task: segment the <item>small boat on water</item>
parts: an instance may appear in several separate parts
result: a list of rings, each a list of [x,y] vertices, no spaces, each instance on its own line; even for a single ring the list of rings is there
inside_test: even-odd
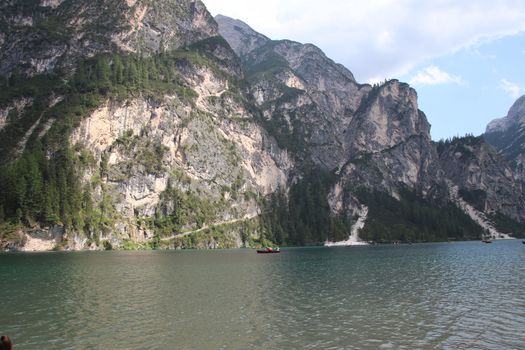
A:
[[[257,254],[271,254],[280,253],[280,249],[278,248],[274,248],[276,249],[269,247],[266,248],[257,250]]]
[[[525,244],[525,241],[522,241],[522,244]]]
[[[487,244],[491,244],[493,242],[490,240],[482,240],[483,243]]]

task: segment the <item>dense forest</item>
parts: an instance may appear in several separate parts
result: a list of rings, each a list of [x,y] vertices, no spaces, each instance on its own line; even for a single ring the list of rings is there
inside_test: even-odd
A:
[[[304,177],[291,187],[288,197],[281,190],[273,194],[266,200],[262,217],[263,230],[266,239],[281,245],[303,245],[320,244],[328,239],[333,241],[346,240],[350,234],[351,219],[344,216],[334,216],[331,212],[327,201],[327,197],[331,187],[334,183],[335,176],[331,173],[310,167]]]
[[[463,212],[451,203],[442,203],[423,198],[410,190],[401,191],[399,200],[385,193],[379,192],[373,192],[363,189],[356,192],[358,198],[369,207],[369,218],[365,227],[360,234],[361,239],[378,242],[390,242],[394,241],[413,242],[458,240],[480,239],[484,232],[482,228],[474,222]]]
[[[444,203],[425,198],[407,189],[401,192],[399,200],[386,193],[364,189],[355,190],[355,195],[361,202],[369,207],[369,213],[365,228],[360,231],[360,239],[381,243],[402,242],[421,242],[480,239],[485,231],[470,219],[465,213],[451,203]],[[338,241],[348,239],[353,221],[351,217],[335,216],[330,212],[327,201],[327,195],[333,183],[334,175],[317,170],[309,173],[291,188],[288,198],[281,192],[273,194],[267,201],[263,219],[267,239],[280,244],[302,245],[319,244],[327,240]],[[507,226],[515,227],[507,221]],[[499,218],[503,224],[503,218]]]

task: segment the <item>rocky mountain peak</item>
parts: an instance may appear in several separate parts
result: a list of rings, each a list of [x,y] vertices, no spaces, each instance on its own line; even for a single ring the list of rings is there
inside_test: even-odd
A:
[[[350,134],[354,139],[354,145],[356,152],[379,152],[400,144],[415,136],[423,136],[426,141],[430,143],[430,126],[425,116],[418,108],[416,91],[407,84],[392,80],[383,85],[374,87],[362,102],[356,116],[355,123],[349,128]]]
[[[215,20],[219,26],[219,32],[223,37],[227,39],[232,49],[236,52],[238,56],[242,57],[248,53],[266,44],[270,39],[254,30],[248,25],[242,21],[225,16],[218,14],[220,15],[215,16]]]
[[[257,32],[244,22],[221,15],[214,17],[219,26],[219,32],[227,41],[244,62],[248,70],[261,63],[261,59],[265,61],[265,66],[280,64],[285,64],[295,71],[305,80],[311,82],[322,88],[325,75],[332,80],[343,81],[338,83],[336,88],[341,88],[346,82],[356,83],[355,79],[352,73],[342,65],[336,63],[326,56],[323,51],[313,44],[303,44],[289,40],[272,40],[265,36]],[[323,71],[323,77],[319,77],[319,71]]]
[[[525,124],[525,95],[517,100],[512,106],[509,111],[506,117],[498,119],[493,120],[488,124],[486,129],[486,133],[490,133],[501,132],[506,131],[510,126],[518,124]]]
[[[525,95],[524,95],[517,100],[509,110],[507,118],[510,120],[512,120],[521,124],[525,121]]]

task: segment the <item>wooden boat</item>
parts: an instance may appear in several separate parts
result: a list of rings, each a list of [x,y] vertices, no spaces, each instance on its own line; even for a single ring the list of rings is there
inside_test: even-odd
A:
[[[278,248],[274,249],[269,247],[268,248],[260,249],[257,250],[257,254],[271,254],[280,253],[280,249]]]

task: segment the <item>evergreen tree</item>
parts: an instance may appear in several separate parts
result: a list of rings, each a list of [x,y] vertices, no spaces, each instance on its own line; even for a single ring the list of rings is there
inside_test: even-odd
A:
[[[112,76],[112,80],[114,85],[119,85],[124,83],[124,68],[120,55],[114,55],[113,59]]]
[[[5,215],[4,206],[2,205],[0,205],[0,224],[4,223],[6,218]]]
[[[98,88],[101,93],[106,94],[110,88],[110,68],[108,58],[105,56],[97,56],[95,66],[95,76],[97,83]]]

